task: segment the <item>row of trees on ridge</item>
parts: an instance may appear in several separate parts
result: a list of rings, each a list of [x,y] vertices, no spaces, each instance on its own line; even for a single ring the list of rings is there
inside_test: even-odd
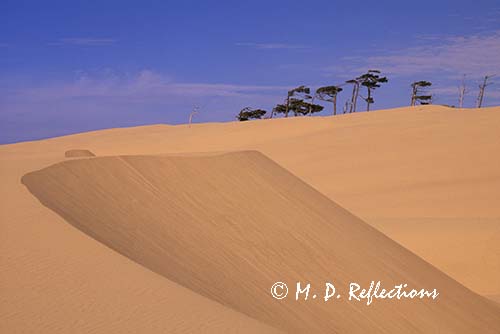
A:
[[[370,106],[374,101],[373,94],[374,90],[380,87],[382,83],[388,83],[387,77],[381,76],[379,70],[370,70],[354,79],[346,81],[345,84],[320,87],[312,94],[310,88],[303,85],[288,91],[287,96],[284,103],[278,104],[274,107],[269,118],[277,114],[283,114],[287,118],[291,112],[295,116],[313,114],[321,111],[325,108],[314,101],[319,100],[332,103],[333,109],[333,115],[337,115],[337,94],[344,90],[343,86],[350,84],[353,86],[351,98],[346,104],[344,108],[344,113],[348,110],[349,113],[356,112],[358,98],[361,97],[366,103],[366,110],[370,111]],[[237,120],[244,121],[251,119],[261,119],[268,112],[262,109],[253,109],[246,106],[237,116]],[[360,94],[361,87],[366,88],[366,96]]]
[[[380,70],[368,70],[367,72],[340,85],[336,85],[320,87],[312,94],[309,87],[303,85],[287,91],[287,96],[283,103],[277,105],[273,108],[269,117],[270,118],[277,114],[282,114],[287,118],[291,112],[294,116],[305,115],[310,115],[322,111],[324,107],[314,102],[318,100],[332,103],[333,111],[333,115],[337,115],[337,95],[344,90],[343,86],[352,85],[352,91],[351,96],[344,106],[343,113],[352,113],[357,111],[357,101],[360,98],[366,102],[366,111],[370,111],[370,107],[375,101],[373,95],[374,91],[384,83],[388,82],[387,77],[381,75]],[[411,106],[432,104],[433,100],[433,95],[429,93],[427,89],[433,84],[428,81],[416,81],[411,84]],[[252,119],[261,119],[267,114],[266,110],[247,107],[240,111],[236,118],[240,121],[246,121]],[[479,94],[476,107],[481,108],[484,96],[485,88],[489,85],[488,80],[494,76],[485,76],[483,81],[479,87]],[[465,84],[465,75],[459,90],[459,107],[462,108],[464,96],[467,91]],[[365,89],[366,96],[359,92],[363,88]]]

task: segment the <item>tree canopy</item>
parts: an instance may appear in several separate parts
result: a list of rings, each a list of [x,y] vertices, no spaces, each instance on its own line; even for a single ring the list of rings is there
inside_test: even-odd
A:
[[[323,86],[325,87],[321,87],[316,90],[316,95],[320,100],[333,103],[333,110],[334,110],[333,114],[336,115],[337,95],[337,94],[343,90],[344,89],[339,86]]]
[[[288,92],[288,97],[291,97],[296,95],[297,94],[302,94],[302,98],[309,98],[311,97],[307,94],[310,94],[310,88],[306,86],[302,85],[300,86],[295,88],[289,91]]]
[[[324,108],[323,106],[305,101],[301,99],[293,98],[288,100],[288,107],[284,104],[277,104],[273,110],[274,113],[286,113],[288,109],[288,111],[293,112],[295,116],[301,115],[305,115],[314,113],[322,111]]]
[[[310,88],[304,85],[295,88],[288,91],[287,96],[285,107],[285,117],[288,117],[289,111],[292,110],[291,105],[290,105],[292,100],[295,99],[299,100],[310,99],[313,97],[310,95]],[[297,115],[296,111],[294,111],[296,116]]]
[[[333,100],[337,95],[337,94],[343,90],[344,89],[339,86],[325,86],[317,89],[316,92],[318,98],[324,101],[332,102]]]
[[[423,105],[430,104],[432,100],[432,95],[427,93],[428,92],[423,91],[424,88],[432,86],[432,83],[428,81],[416,81],[411,84],[412,90],[411,106],[415,106],[418,101],[421,105]]]
[[[246,107],[241,110],[237,116],[238,121],[246,121],[252,119],[260,119],[268,112],[262,109],[253,109],[249,107]]]

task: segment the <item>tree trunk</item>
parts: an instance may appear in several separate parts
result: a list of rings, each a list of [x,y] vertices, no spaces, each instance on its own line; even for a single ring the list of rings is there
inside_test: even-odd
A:
[[[307,115],[310,116],[312,116],[312,106],[314,103],[316,96],[317,95],[313,95],[311,99],[311,105],[309,106],[308,113]]]
[[[353,112],[356,112],[356,106],[359,93],[359,83],[355,83],[354,86],[354,91],[352,104],[351,104]]]
[[[416,102],[417,88],[417,86],[415,85],[411,85],[413,86],[412,91],[411,102],[411,106],[415,106]]]
[[[371,91],[369,87],[367,87],[368,92],[367,101],[367,112],[371,111],[370,110],[371,96]]]
[[[288,116],[289,110],[289,104],[290,96],[288,93],[286,104],[285,118],[289,117]]]
[[[333,98],[333,114],[335,117],[337,110],[337,95],[334,95]]]
[[[485,76],[484,78],[483,85],[482,83],[479,87],[480,89],[477,104],[477,108],[481,108],[482,106],[483,101],[484,97],[484,93],[485,89],[488,85],[487,82],[490,77],[491,76]]]
[[[351,97],[351,102],[349,108],[349,113],[352,113],[353,111],[353,103],[355,94],[355,90],[356,88],[354,84],[353,85],[353,89]]]

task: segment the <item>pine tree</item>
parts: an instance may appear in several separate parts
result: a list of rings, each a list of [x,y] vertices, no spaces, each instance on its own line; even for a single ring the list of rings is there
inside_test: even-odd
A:
[[[422,90],[426,87],[431,87],[432,83],[428,81],[416,81],[411,84],[412,90],[411,102],[411,106],[415,106],[418,102],[422,105],[430,104],[432,100],[432,95]]]
[[[337,94],[343,90],[344,89],[339,86],[323,86],[325,87],[321,87],[316,90],[316,95],[320,100],[330,102],[333,104],[333,115],[336,115],[337,111]]]
[[[246,121],[252,119],[260,119],[267,113],[265,110],[261,109],[253,109],[249,107],[244,107],[239,113],[236,118],[240,121]]]
[[[364,74],[357,78],[356,77],[356,81],[362,86],[367,87],[367,97],[363,97],[367,104],[367,111],[371,110],[370,109],[370,105],[375,102],[371,93],[377,88],[379,88],[381,83],[387,83],[388,81],[387,77],[382,77],[378,74],[382,73],[378,70],[370,70]]]

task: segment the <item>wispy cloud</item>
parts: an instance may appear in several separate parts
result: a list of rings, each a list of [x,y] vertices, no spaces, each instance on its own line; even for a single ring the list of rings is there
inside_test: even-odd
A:
[[[490,84],[485,91],[485,97],[492,100],[496,101],[500,99],[500,91],[498,88],[498,79],[496,82],[493,77],[489,82]],[[443,86],[443,87],[432,88],[432,93],[442,96],[458,96],[459,87],[449,86]],[[479,91],[479,84],[482,82],[479,80],[467,80],[466,83],[466,92],[468,97],[475,99]]]
[[[187,97],[200,96],[246,96],[278,91],[283,91],[288,87],[276,86],[240,85],[217,83],[185,83],[175,82],[171,77],[159,74],[149,70],[143,70],[136,75],[130,76],[106,74],[105,76],[91,76],[87,74],[80,74],[76,80],[69,82],[65,82],[42,86],[24,90],[23,94],[35,98],[45,99],[60,98],[101,97],[157,98],[167,99],[173,96]]]
[[[283,49],[307,49],[310,47],[303,45],[294,44],[278,43],[265,43],[243,42],[238,42],[240,43],[235,43],[236,46],[247,47],[264,50]]]
[[[54,42],[48,44],[54,46],[65,45],[88,46],[102,46],[114,44],[116,41],[115,39],[107,38],[95,38],[80,37],[76,38],[61,38]]]
[[[107,73],[103,75],[92,75],[80,73],[77,79],[72,81],[47,84],[38,87],[26,88],[18,92],[18,96],[32,100],[44,100],[90,98],[117,98],[139,100],[149,100],[154,99],[166,100],[177,97],[181,98],[192,97],[249,97],[284,92],[290,87],[278,86],[242,85],[219,83],[184,83],[174,81],[171,77],[148,70],[142,70],[138,74],[130,76]]]
[[[478,34],[466,36],[444,36],[440,35],[418,36],[415,41],[418,45],[397,50],[389,51],[383,54],[371,56],[346,59],[340,64],[333,66],[325,67],[325,73],[336,73],[340,70],[351,72],[357,72],[376,67],[393,76],[406,76],[423,73],[433,73],[448,76],[466,73],[473,77],[477,77],[487,74],[500,73],[500,31],[495,31],[488,34]]]

